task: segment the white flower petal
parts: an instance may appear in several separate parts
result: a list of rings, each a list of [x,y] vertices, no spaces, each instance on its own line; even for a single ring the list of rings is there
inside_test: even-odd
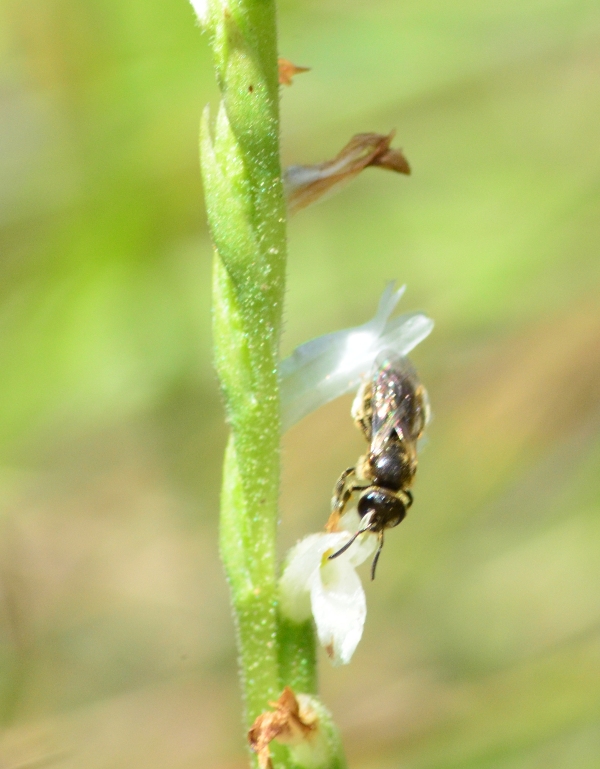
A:
[[[369,532],[359,536],[346,551],[333,560],[328,560],[327,556],[339,549],[352,537],[352,532],[345,530],[333,533],[319,533],[310,535],[300,542],[291,550],[279,584],[279,606],[283,615],[295,622],[304,622],[313,614],[320,643],[326,648],[334,664],[346,664],[350,659],[361,637],[366,614],[366,602],[360,579],[354,568],[371,555],[377,546],[377,537]]]
[[[357,538],[350,548],[349,547],[345,554],[352,566],[355,567],[361,564],[375,552],[378,544],[378,538],[376,534],[370,532],[366,532]]]
[[[320,569],[325,551],[330,550],[335,551],[348,541],[349,535],[346,531],[337,533],[318,533],[310,535],[299,542],[289,553],[279,584],[279,591],[280,609],[285,616],[296,622],[303,622],[311,617],[310,591],[314,577]]]
[[[282,425],[284,431],[305,416],[331,400],[357,389],[363,376],[369,371],[378,353],[388,348],[404,356],[429,334],[434,323],[422,313],[411,313],[389,320],[389,316],[404,292],[404,286],[396,292],[390,282],[383,292],[376,315],[372,320],[360,326],[331,333],[310,341],[298,347],[280,366],[281,382]]]
[[[366,600],[360,579],[348,559],[341,556],[322,566],[314,579],[311,589],[311,604],[320,643],[326,648],[333,664],[348,664],[361,638],[366,617]]]

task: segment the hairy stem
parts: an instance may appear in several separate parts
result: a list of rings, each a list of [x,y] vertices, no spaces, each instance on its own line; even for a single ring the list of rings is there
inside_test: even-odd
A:
[[[296,623],[280,615],[278,636],[279,640],[279,666],[281,681],[281,688],[289,685],[296,693],[317,694],[316,640],[312,619],[302,623]]]
[[[278,355],[285,273],[285,211],[279,159],[279,133],[275,8],[273,0],[212,0],[207,21],[222,100],[213,128],[205,111],[201,134],[201,158],[209,222],[215,247],[213,291],[215,362],[224,393],[231,435],[225,458],[221,518],[221,551],[230,586],[236,622],[247,726],[280,694],[276,612],[276,574],[275,541],[279,479],[279,449],[280,427],[278,381]]]

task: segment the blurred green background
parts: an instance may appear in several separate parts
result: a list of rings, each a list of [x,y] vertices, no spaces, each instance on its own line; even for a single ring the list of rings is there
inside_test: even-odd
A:
[[[414,171],[409,179],[370,168],[339,195],[297,215],[291,223],[284,353],[307,338],[371,318],[386,280],[408,283],[402,310],[423,309],[437,321],[433,335],[413,353],[435,410],[409,519],[388,537],[376,583],[367,585],[369,614],[363,640],[349,668],[332,670],[322,658],[322,691],[344,733],[351,769],[592,769],[600,765],[600,9],[597,0],[304,0],[281,0],[281,55],[313,69],[282,94],[283,163],[319,162],[335,154],[354,133],[395,129]],[[207,45],[185,0],[1,0],[0,9],[0,510],[0,766],[4,769],[56,766],[62,769],[240,769],[245,766],[232,625],[216,542],[220,465],[226,432],[210,355],[210,245],[206,230],[197,157],[198,114],[216,95]],[[351,422],[347,397],[305,420],[284,437],[281,550],[325,522],[333,482],[364,448]]]

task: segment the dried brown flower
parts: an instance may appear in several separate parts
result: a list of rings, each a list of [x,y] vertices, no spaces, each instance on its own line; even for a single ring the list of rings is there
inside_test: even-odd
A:
[[[409,164],[401,150],[389,147],[396,132],[392,131],[387,135],[371,133],[356,134],[340,152],[333,159],[319,164],[307,166],[290,166],[285,173],[285,180],[289,212],[292,213],[311,204],[320,198],[347,183],[368,166],[375,166],[409,175],[411,172]]]
[[[279,82],[282,85],[291,86],[293,82],[293,78],[295,75],[310,71],[310,68],[295,65],[289,60],[280,57],[278,60]]]
[[[276,710],[265,712],[258,716],[248,733],[248,739],[251,749],[257,754],[260,769],[273,769],[270,754],[270,742],[275,739],[284,744],[297,744],[308,739],[317,728],[317,715],[313,710],[301,705],[290,687],[285,687],[281,695],[277,701],[268,704]]]

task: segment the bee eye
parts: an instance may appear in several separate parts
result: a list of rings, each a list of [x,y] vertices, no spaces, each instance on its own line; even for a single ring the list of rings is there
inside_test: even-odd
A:
[[[379,499],[382,496],[380,492],[371,490],[363,494],[360,498],[357,505],[357,511],[360,517],[362,518],[369,513],[377,511]]]

